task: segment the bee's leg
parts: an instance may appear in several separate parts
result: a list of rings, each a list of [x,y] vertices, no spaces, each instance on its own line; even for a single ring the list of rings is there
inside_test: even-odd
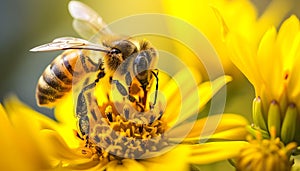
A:
[[[126,72],[125,77],[125,79],[127,86],[131,86],[132,82],[132,78],[130,74],[130,72]]]
[[[85,147],[88,147],[89,145],[89,141],[88,136],[82,135],[82,133],[78,133],[80,132],[74,130],[74,132],[75,136],[79,138],[80,140],[85,141]]]
[[[117,80],[111,80],[111,83],[114,83],[116,86],[119,92],[123,97],[127,97],[128,100],[133,103],[135,102],[137,106],[141,108],[141,111],[144,111],[144,107],[136,100],[136,98],[129,94],[128,93],[128,92],[124,86]]]
[[[77,100],[76,113],[77,117],[83,116],[87,114],[88,109],[87,108],[87,104],[84,93],[88,90],[93,89],[99,81],[99,80],[105,76],[105,72],[103,67],[103,63],[100,61],[99,60],[100,64],[99,65],[94,63],[94,64],[98,66],[99,74],[98,72],[97,77],[94,82],[85,86],[81,91],[78,96]],[[85,58],[84,56],[83,58],[81,54],[81,61],[83,66],[87,66],[85,64]]]
[[[87,114],[88,112],[88,104],[86,99],[85,96],[86,91],[92,89],[96,86],[96,82],[94,82],[84,87],[79,94],[77,99],[76,110],[76,115],[79,119],[78,122],[79,128],[82,134],[85,135],[89,133],[89,119]]]
[[[127,98],[128,98],[130,102],[134,103],[135,102],[137,106],[141,109],[141,113],[142,112],[144,111],[144,107],[136,100],[136,98],[129,94]]]
[[[97,63],[92,60],[91,59],[91,58],[87,56],[82,53],[81,53],[80,57],[80,61],[85,72],[87,73],[91,72],[95,72],[95,71],[103,69],[103,63],[101,59],[99,59],[98,63]],[[92,67],[88,67],[87,61],[88,63],[89,61],[89,66],[93,66]]]
[[[141,113],[142,112],[145,110],[144,107],[145,105],[140,103],[135,97],[130,94],[130,87],[132,84],[132,78],[130,74],[130,72],[127,72],[125,76],[125,80],[128,87],[128,93],[129,91],[128,97],[129,101],[133,103],[135,102],[137,106],[141,109]]]
[[[158,75],[158,69],[156,74],[154,71],[151,71],[154,76],[156,79],[156,85],[155,90],[156,88],[155,93],[154,102],[153,103],[150,107],[150,109],[153,109],[155,105],[157,100],[158,88],[158,80],[159,82]]]
[[[143,111],[143,108],[138,102],[135,97],[131,95],[131,90],[130,88],[132,84],[132,78],[130,74],[130,72],[126,72],[125,77],[126,84],[128,87],[128,92],[129,92],[127,96],[128,100],[133,103],[133,102],[137,102],[136,103]]]
[[[80,131],[83,135],[87,135],[89,134],[90,126],[89,119],[87,115],[84,116],[79,118],[78,123]]]
[[[96,82],[94,82],[84,87],[79,94],[77,98],[76,113],[77,117],[82,117],[87,115],[88,112],[87,105],[88,107],[87,102],[85,96],[85,92],[88,90],[92,89],[96,86]]]
[[[115,84],[120,94],[125,97],[126,96],[128,96],[128,93],[125,87],[117,80],[112,80],[111,78],[111,83]]]
[[[135,97],[130,94],[131,93],[130,91],[130,87],[132,84],[132,78],[130,74],[130,72],[127,72],[125,75],[125,80],[128,87],[128,91],[129,93],[127,97],[129,101],[133,103],[135,102],[137,106],[139,106],[141,109],[141,111],[144,111],[144,109],[142,105],[137,101]]]
[[[83,135],[87,134],[89,131],[89,119],[87,115],[88,111],[88,103],[85,96],[87,91],[94,89],[99,80],[105,76],[104,70],[100,70],[100,71],[97,76],[97,79],[92,83],[85,86],[80,92],[77,98],[76,111],[75,110],[76,115],[79,119],[79,123],[80,131],[81,129]],[[98,102],[95,99],[96,103]]]

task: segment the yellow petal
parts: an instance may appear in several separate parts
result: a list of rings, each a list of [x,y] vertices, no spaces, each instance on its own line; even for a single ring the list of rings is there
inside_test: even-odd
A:
[[[283,59],[281,59],[281,55],[279,50],[278,47],[277,48],[275,44],[276,38],[276,31],[275,27],[273,27],[267,31],[264,35],[260,43],[257,54],[256,60],[259,72],[262,77],[262,84],[264,84],[266,88],[268,93],[269,99],[279,99],[279,98],[283,92],[284,87],[283,86],[283,82],[284,78],[283,73]],[[257,95],[262,96],[262,93]],[[269,62],[272,61],[271,63]]]
[[[12,126],[8,118],[5,110],[1,104],[0,105],[0,122],[1,120],[0,129],[0,133],[3,138],[1,139],[0,144],[0,152],[1,150],[0,157],[1,158],[0,162],[2,170],[9,170],[13,171],[22,170],[27,170],[27,171],[31,169],[24,159],[23,160],[24,155],[20,154],[20,149],[18,145],[19,142],[15,131],[14,131]],[[16,162],[20,162],[18,164],[14,163]]]
[[[298,34],[299,30],[299,22],[298,18],[294,15],[292,15],[292,16],[283,22],[278,33],[277,43],[280,48],[283,60],[283,61],[287,61],[290,62],[291,58],[290,60],[291,56],[295,57],[294,56],[289,54],[293,53],[293,49],[294,43],[297,43],[295,39],[295,36]],[[289,63],[290,66],[293,63]]]
[[[300,64],[300,58],[299,60],[300,52],[300,30],[299,21],[295,16],[291,16],[288,20],[285,21],[283,25],[288,25],[287,27],[289,26],[293,28],[294,32],[293,36],[287,31],[285,31],[287,35],[286,36],[293,40],[293,45],[291,41],[288,48],[293,52],[288,52],[291,53],[287,55],[283,54],[283,57],[285,57],[285,69],[285,75],[287,83],[287,89],[289,100],[297,103],[297,107],[299,105],[300,93],[299,87],[300,83],[300,79],[299,78],[300,72],[298,68]],[[288,28],[284,29],[288,31]],[[288,43],[286,40],[286,44]]]
[[[13,130],[11,123],[8,118],[7,114],[3,106],[2,105],[1,103],[0,105],[0,120],[1,122],[0,127],[0,131],[3,131],[1,135],[5,134],[4,133],[8,135],[11,134],[13,134],[12,128]]]
[[[170,124],[171,125],[177,118],[178,117],[186,116],[187,112],[186,113],[187,108],[191,103],[194,104],[199,104],[200,103],[196,101],[199,101],[198,92],[196,91],[198,83],[193,77],[193,75],[189,69],[184,69],[179,72],[163,87],[162,92],[164,93],[165,97],[167,100],[167,104],[165,112],[163,116],[164,120]],[[199,110],[199,108],[195,105],[193,107],[194,109]],[[181,114],[178,112],[181,111]],[[180,114],[179,116],[177,115]]]
[[[246,139],[246,135],[250,134],[249,133],[246,129],[246,127],[244,126],[242,127],[238,127],[227,130],[221,131],[222,132],[217,132],[213,134],[212,135],[207,137],[209,140],[210,141],[218,141],[222,140],[222,141],[226,140],[226,141],[230,140],[234,141],[239,140],[241,141]]]
[[[33,130],[46,129],[52,129],[55,124],[53,120],[46,116],[34,110],[20,101],[16,96],[12,95],[10,96],[4,100],[4,104],[6,109],[13,124],[17,126],[24,125],[22,126],[27,126],[31,129]]]
[[[229,76],[220,76],[220,77],[210,82],[205,82],[199,85],[198,89],[200,101],[200,106],[201,108],[205,106],[205,105],[220,89],[225,85],[233,79]]]
[[[292,62],[294,62],[293,67],[290,73],[289,72],[289,77],[287,85],[288,94],[289,100],[295,103],[299,108],[300,104],[300,88],[299,90],[300,84],[300,72],[299,68],[300,64],[300,45],[298,49],[298,54],[296,55],[296,59]]]
[[[226,142],[213,142],[195,145],[191,145],[192,150],[191,151],[192,153],[190,158],[189,159],[191,163],[196,164],[207,164],[215,162],[232,158],[236,157],[239,155],[241,148],[242,148],[249,143],[242,141],[230,141]]]
[[[145,171],[147,170],[145,166],[144,166],[139,162],[133,159],[123,159],[120,164],[119,161],[115,160],[108,163],[107,167],[107,171],[129,171],[133,170],[138,171]]]
[[[272,0],[274,1],[270,1],[270,2],[258,20],[256,25],[258,32],[263,33],[264,33],[266,29],[267,29],[271,26],[278,26],[286,15],[292,8],[295,2],[294,1],[290,1]]]
[[[231,33],[227,36],[226,43],[230,51],[230,56],[231,60],[238,68],[247,78],[254,86],[256,89],[260,90],[261,82],[260,74],[258,70],[257,69],[257,64],[254,58],[256,55],[256,47],[257,42],[251,42],[254,40],[248,40],[241,36],[230,32]]]
[[[281,49],[281,59],[283,70],[281,74],[281,78],[284,85],[283,84],[284,87],[286,82],[287,84],[287,91],[289,95],[290,100],[297,102],[300,91],[297,87],[299,86],[299,70],[297,69],[299,65],[300,45],[300,26],[298,18],[293,15],[283,23],[278,34],[278,37],[277,42]]]
[[[229,76],[222,76],[211,82],[210,81],[200,84],[197,88],[190,91],[183,97],[181,106],[177,105],[177,106],[173,104],[173,101],[171,101],[172,105],[172,107],[167,105],[166,116],[162,116],[164,120],[165,118],[167,123],[173,123],[169,125],[174,125],[175,123],[180,125],[180,124],[188,119],[196,119],[198,114],[199,113],[201,108],[211,99],[213,95],[219,91],[225,84],[231,81],[231,77]],[[176,117],[173,115],[179,113],[176,111],[180,111],[179,115]]]
[[[105,170],[105,165],[103,165],[100,161],[96,160],[93,158],[79,158],[81,159],[74,160],[74,159],[67,162],[68,163],[62,166],[63,167],[67,169],[74,170],[87,170],[85,171],[92,170]]]
[[[38,130],[35,130],[37,124],[37,120],[30,115],[31,111],[26,108],[23,108],[23,105],[19,106],[21,102],[19,104],[13,103],[17,101],[7,103],[5,100],[6,105],[9,108],[6,115],[5,109],[0,104],[0,119],[1,123],[0,130],[0,134],[4,137],[0,142],[0,149],[1,153],[0,158],[1,158],[1,165],[4,170],[40,170],[40,168],[45,168],[49,165],[46,162],[46,155],[38,136]],[[6,117],[10,115],[10,118]],[[24,111],[21,109],[25,109]]]
[[[29,107],[23,103],[15,96],[11,96],[4,100],[5,106],[6,108],[10,115],[9,115],[11,120],[16,127],[21,130],[24,131],[30,132],[30,134],[34,134],[37,135],[39,130],[46,129],[54,130],[56,131],[65,139],[69,146],[73,147],[78,146],[78,142],[73,133],[74,127],[72,124],[67,124],[58,123],[55,121],[42,114],[37,112]],[[71,117],[70,120],[72,119]]]
[[[185,123],[173,128],[168,132],[168,136],[174,139],[175,138],[198,138],[198,142],[200,141],[200,137],[203,138],[215,138],[231,140],[233,139],[236,140],[244,139],[246,135],[246,129],[245,127],[248,123],[248,121],[243,117],[239,115],[233,114],[225,114],[221,115],[215,115],[200,119],[195,122],[196,123],[191,122]],[[235,130],[232,133],[231,130]]]
[[[49,118],[33,110],[18,100],[16,96],[11,96],[4,101],[4,102],[11,122],[13,126],[16,133],[15,133],[18,138],[18,142],[21,140],[22,143],[17,144],[21,148],[20,151],[23,155],[26,154],[26,158],[28,161],[37,162],[36,166],[39,167],[42,165],[46,164],[46,150],[41,142],[41,138],[39,136],[39,130],[46,128],[51,129],[53,128],[55,122]]]
[[[70,94],[66,96],[63,102],[64,103],[60,103],[55,107],[55,111],[54,111],[56,119],[62,124],[66,125],[67,126],[72,129],[77,129],[76,125],[77,121],[76,117],[75,116],[75,105],[74,98],[72,93],[68,93]]]
[[[161,92],[163,92],[166,100],[167,100],[167,105],[165,111],[165,115],[164,113],[163,118],[167,120],[172,119],[177,117],[179,112],[173,112],[174,110],[175,109],[179,111],[180,111],[181,105],[181,101],[182,97],[179,90],[179,85],[172,79],[162,87]]]
[[[185,20],[197,27],[197,29],[201,30],[213,45],[216,50],[220,56],[226,73],[230,72],[234,73],[234,68],[228,58],[229,57],[228,50],[222,41],[222,35],[220,29],[220,25],[213,12],[211,9],[211,6],[220,9],[222,13],[227,20],[228,25],[236,30],[242,30],[247,36],[251,37],[249,30],[253,29],[253,22],[255,21],[257,13],[255,7],[251,2],[247,0],[233,1],[217,1],[203,0],[199,1],[195,0],[189,0],[182,3],[179,1],[165,0],[167,1],[163,1],[164,9],[167,13]],[[189,53],[185,49],[179,46],[175,46],[178,50],[180,54],[177,56],[185,56]],[[176,33],[181,33],[182,29],[176,25],[172,25],[168,24],[170,25],[170,30]],[[195,65],[195,60],[190,59],[191,55],[188,55],[190,60],[189,62],[193,65]],[[193,37],[188,32],[184,35],[187,37]]]
[[[140,161],[140,163],[144,165],[147,170],[148,171],[152,171],[156,170],[158,171],[173,170],[188,171],[189,169],[189,164],[190,160],[189,156],[190,152],[190,148],[187,146],[183,145],[179,145],[167,153],[166,153],[161,156],[147,159]]]
[[[43,130],[40,132],[40,136],[43,140],[43,147],[47,149],[48,153],[52,154],[56,159],[65,160],[74,160],[79,159],[82,157],[75,149],[71,149],[66,143],[62,137],[56,132],[52,130]]]

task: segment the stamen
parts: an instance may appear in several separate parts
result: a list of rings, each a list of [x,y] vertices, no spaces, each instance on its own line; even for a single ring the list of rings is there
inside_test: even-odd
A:
[[[271,132],[273,132],[270,139],[262,139],[261,134],[257,133],[257,138],[248,138],[249,144],[242,149],[239,155],[237,162],[237,170],[242,171],[258,171],[262,170],[266,171],[279,170],[290,171],[292,164],[289,159],[292,151],[297,147],[297,143],[290,143],[285,146],[283,142],[280,141],[280,138],[275,138],[276,133],[273,128]]]
[[[105,161],[118,160],[118,164],[122,164],[122,158],[130,158],[137,159],[147,152],[157,152],[162,149],[167,147],[169,145],[166,137],[163,135],[167,128],[166,124],[160,119],[163,113],[162,109],[144,112],[137,112],[131,105],[124,103],[109,103],[99,107],[100,111],[103,111],[103,117],[90,123],[90,128],[91,126],[89,137],[79,139],[86,141],[87,147],[81,150],[81,153],[85,155],[97,155],[99,160]],[[120,113],[118,112],[117,108],[122,109]],[[155,113],[154,111],[159,111],[159,113]],[[159,108],[160,104],[155,107]]]

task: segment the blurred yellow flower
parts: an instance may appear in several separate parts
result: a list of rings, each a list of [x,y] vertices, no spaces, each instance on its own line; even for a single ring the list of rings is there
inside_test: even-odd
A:
[[[253,41],[251,42],[245,39],[239,34],[230,31],[230,27],[226,38],[227,44],[232,51],[232,60],[236,65],[245,75],[254,86],[256,94],[256,98],[253,103],[253,119],[255,124],[262,130],[267,131],[273,126],[276,128],[277,136],[280,136],[283,142],[287,143],[293,141],[300,142],[300,133],[299,135],[300,125],[296,123],[298,122],[299,100],[300,96],[298,87],[299,85],[299,73],[297,70],[299,55],[299,21],[296,16],[292,16],[284,22],[277,33],[276,28],[273,27],[266,31],[261,40],[258,42]]]
[[[71,95],[64,100],[55,110],[56,115],[58,122],[54,121],[36,112],[23,104],[15,98],[6,99],[7,112],[8,110],[10,115],[24,119],[15,125],[23,125],[40,133],[33,134],[29,137],[37,140],[38,144],[34,144],[33,152],[37,152],[41,146],[47,156],[47,162],[44,168],[49,170],[53,169],[58,170],[162,170],[189,170],[190,164],[202,164],[209,163],[234,157],[238,154],[240,148],[247,144],[244,140],[246,133],[245,126],[249,123],[242,116],[231,114],[215,115],[194,121],[190,119],[197,115],[199,108],[204,106],[209,100],[226,82],[230,81],[230,77],[221,77],[212,82],[205,82],[199,85],[196,90],[188,84],[186,74],[184,71],[176,75],[170,80],[160,77],[161,85],[160,91],[165,95],[167,103],[165,110],[161,111],[162,116],[151,123],[141,125],[137,122],[125,119],[119,111],[114,108],[118,103],[113,104],[109,102],[99,106],[100,110],[106,109],[105,113],[107,117],[102,118],[99,122],[107,125],[89,125],[102,132],[96,135],[91,134],[82,135],[77,127],[77,120],[74,116],[74,105]],[[193,103],[192,94],[201,97],[200,104]],[[5,128],[0,130],[6,135],[19,135],[14,132],[12,134],[9,129]],[[4,154],[8,154],[11,151],[6,144],[2,144]],[[16,163],[14,158],[5,157],[9,161],[6,165],[11,166],[10,162]],[[20,145],[17,140],[11,139],[17,150]],[[21,156],[25,162],[25,166],[32,167],[31,163],[26,163],[27,156]],[[35,162],[40,162],[44,157],[34,156]],[[188,89],[184,84],[190,86],[190,89],[179,90],[180,85]],[[180,102],[180,92],[183,99],[185,101]],[[2,108],[1,116],[6,116]],[[160,109],[164,104],[158,103]],[[144,117],[136,117],[132,119],[141,119]],[[199,141],[208,139],[206,143]],[[23,113],[26,118],[21,117],[24,115],[16,116]],[[135,115],[129,111],[128,115]],[[14,167],[19,167],[19,165],[11,165]],[[40,167],[37,163],[34,167]],[[95,93],[99,95],[98,89]],[[152,114],[156,113],[155,108]],[[181,116],[181,110],[184,115]],[[108,131],[110,128],[113,132]],[[31,152],[30,155],[36,154]],[[177,84],[173,81],[176,80]]]
[[[285,146],[283,142],[280,141],[280,138],[275,138],[276,136],[275,128],[273,127],[270,132],[271,132],[271,139],[262,139],[262,135],[258,130],[256,133],[256,140],[251,136],[248,137],[249,144],[243,147],[238,157],[236,165],[238,171],[276,171],[274,170],[283,171],[290,171],[293,164],[293,161],[290,160],[291,151],[296,149],[297,145],[295,142],[290,143]]]
[[[222,62],[226,74],[237,76],[238,72],[232,64],[230,60],[230,53],[223,41],[223,34],[221,30],[222,26],[214,13],[215,7],[222,15],[222,16],[232,31],[241,34],[245,39],[258,40],[261,36],[270,26],[275,25],[275,26],[279,25],[282,20],[292,7],[295,1],[291,0],[286,1],[276,0],[271,1],[261,14],[258,14],[258,10],[251,0],[234,0],[230,1],[226,0],[189,0],[184,2],[178,1],[167,0],[162,3],[166,13],[183,19],[191,24],[201,31],[208,39],[216,50]],[[194,55],[186,49],[176,45],[176,49],[181,57],[189,56],[191,66],[192,65],[199,65],[190,57]],[[179,33],[183,31],[181,28],[175,25],[171,25],[169,30]],[[183,33],[192,40],[193,36],[187,32]]]
[[[0,103],[0,132],[2,137],[0,141],[0,151],[1,149],[0,158],[1,170],[12,171],[17,171],[21,170],[28,171],[38,171],[44,169],[49,168],[48,155],[47,157],[46,147],[39,138],[39,130],[46,126],[48,122],[43,122],[44,119],[47,120],[45,116],[38,114],[34,111],[28,108],[24,105],[18,102],[15,97],[11,97],[5,101],[5,109]]]

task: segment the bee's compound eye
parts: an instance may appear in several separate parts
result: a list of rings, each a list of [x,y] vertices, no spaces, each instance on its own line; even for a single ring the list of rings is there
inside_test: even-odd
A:
[[[122,52],[118,49],[114,48],[112,49],[111,49],[110,53],[113,54],[120,54]]]
[[[142,55],[144,54],[140,54],[135,58],[133,66],[135,74],[134,72],[135,75],[141,74],[144,71],[148,70],[149,67],[149,63],[146,57],[147,56]]]

